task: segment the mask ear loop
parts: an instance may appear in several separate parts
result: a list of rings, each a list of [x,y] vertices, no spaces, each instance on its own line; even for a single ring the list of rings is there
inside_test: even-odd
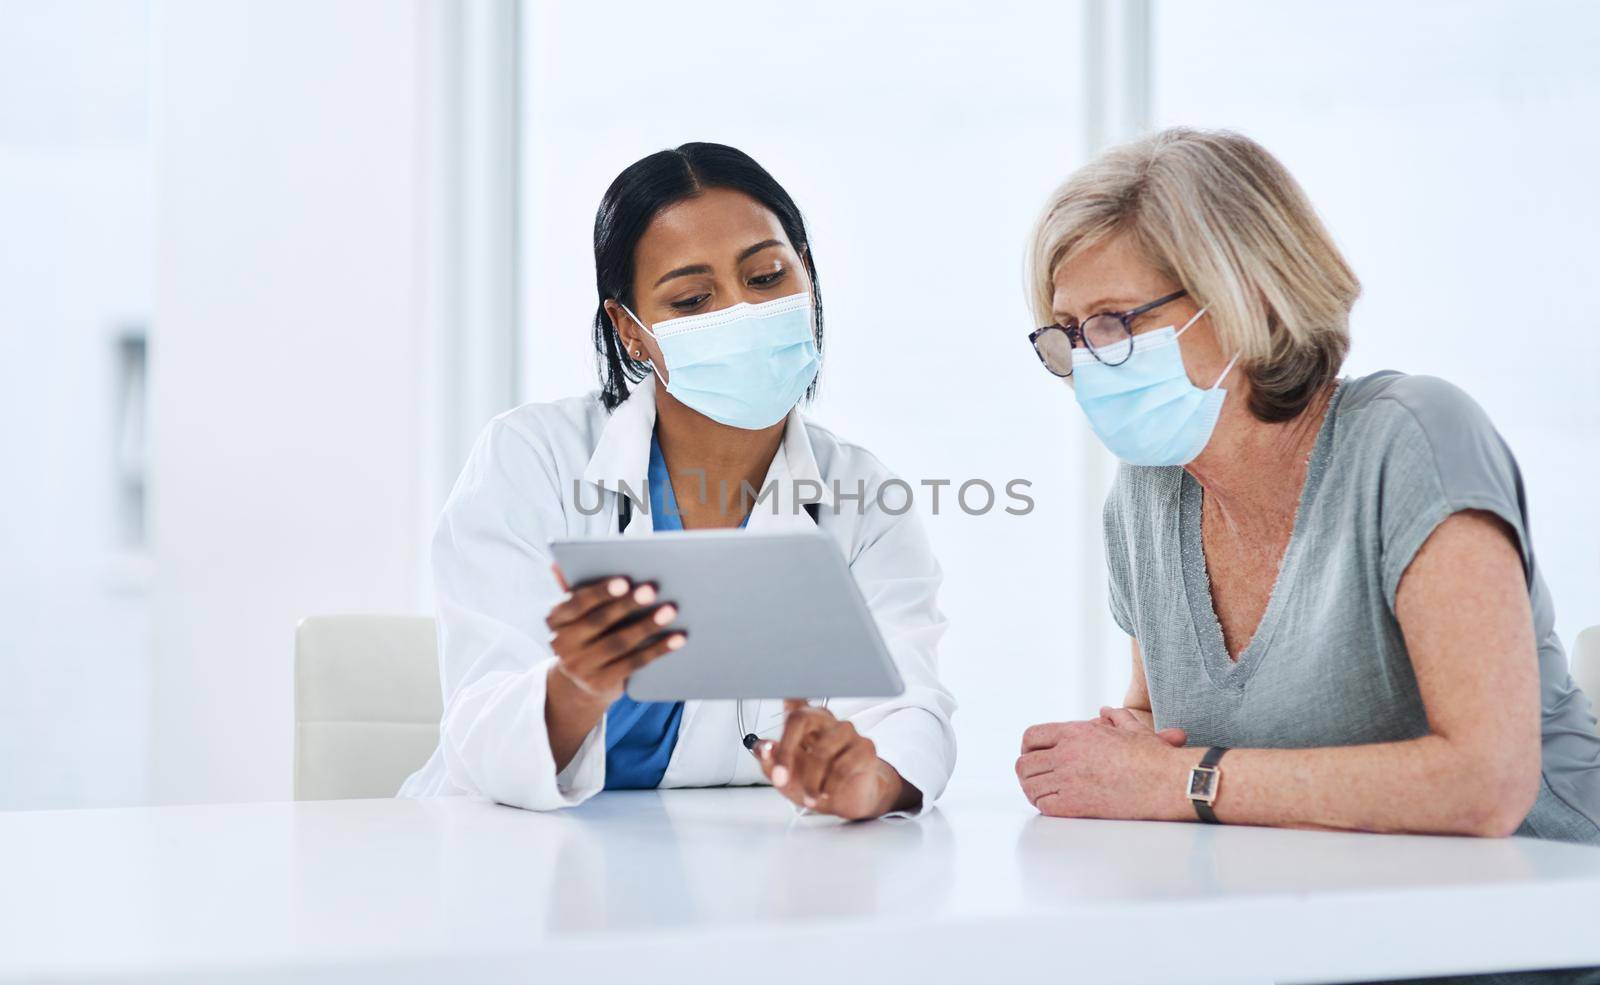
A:
[[[1205,314],[1208,308],[1203,307],[1187,322],[1174,334],[1174,338],[1178,338],[1183,334]]]
[[[654,333],[625,305],[618,301],[618,304],[640,328],[643,331],[653,339],[657,339]],[[666,381],[654,364],[654,360],[649,360],[649,365],[663,386],[667,385]]]
[[[1237,363],[1240,357],[1241,353],[1236,353],[1216,380],[1211,389],[1216,389],[1231,372]]]
[[[1229,374],[1238,362],[1241,354],[1237,354],[1231,359],[1210,389],[1216,389]],[[1208,309],[1203,307],[1173,335],[1175,339],[1179,337],[1201,318]]]

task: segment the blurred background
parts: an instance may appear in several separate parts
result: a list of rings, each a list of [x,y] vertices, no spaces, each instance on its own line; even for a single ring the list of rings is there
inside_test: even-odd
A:
[[[1592,288],[1599,279],[1600,6],[1575,0],[1295,3],[1260,0],[1079,0],[772,5],[376,0],[0,0],[0,696],[0,809],[287,798],[290,782],[293,626],[310,613],[430,611],[427,536],[474,434],[499,410],[594,388],[591,220],[602,191],[619,170],[648,152],[694,139],[734,143],[768,166],[805,210],[828,308],[828,352],[815,418],[870,448],[907,479],[1029,479],[1038,508],[1026,517],[945,510],[927,520],[947,573],[945,675],[960,699],[961,761],[952,790],[1009,789],[1016,740],[1028,723],[1088,715],[1125,688],[1129,653],[1106,614],[1098,511],[1112,467],[1028,347],[1021,260],[1030,223],[1050,190],[1095,149],[1158,126],[1235,127],[1264,143],[1301,180],[1364,282],[1348,372],[1393,368],[1451,378],[1484,404],[1522,461],[1536,546],[1564,641],[1600,619],[1600,408]]]

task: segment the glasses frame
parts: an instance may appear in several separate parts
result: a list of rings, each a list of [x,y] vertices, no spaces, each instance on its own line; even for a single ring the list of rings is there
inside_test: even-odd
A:
[[[1109,366],[1119,366],[1132,356],[1134,335],[1131,326],[1132,320],[1155,309],[1186,296],[1188,292],[1182,289],[1178,291],[1124,312],[1106,312],[1090,316],[1090,321],[1094,318],[1113,318],[1120,322],[1129,343],[1123,356],[1115,362],[1108,362],[1089,341],[1081,326],[1075,322],[1067,325],[1055,324],[1041,327],[1030,332],[1028,338],[1036,354],[1046,369],[1059,378],[1069,378],[1072,374],[1070,366],[1067,373],[1057,373],[1050,365],[1039,345],[1039,339],[1053,331],[1065,333],[1071,349],[1084,348],[1098,361]]]

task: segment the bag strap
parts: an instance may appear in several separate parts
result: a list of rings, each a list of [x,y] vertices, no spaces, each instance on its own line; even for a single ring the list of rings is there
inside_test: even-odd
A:
[[[631,499],[622,494],[618,512],[618,534],[624,533],[630,525],[633,513]],[[819,504],[815,502],[808,502],[802,506],[815,525],[818,521]]]

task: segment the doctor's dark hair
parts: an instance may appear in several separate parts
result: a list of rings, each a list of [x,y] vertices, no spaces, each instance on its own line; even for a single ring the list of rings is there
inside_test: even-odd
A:
[[[814,331],[819,357],[823,346],[823,305],[807,233],[800,211],[788,192],[755,160],[731,146],[696,141],[646,156],[621,172],[606,191],[596,214],[593,233],[598,304],[593,326],[601,386],[601,400],[609,412],[626,400],[632,386],[651,372],[649,365],[628,355],[604,307],[609,298],[637,310],[632,294],[636,247],[652,220],[663,210],[712,187],[741,191],[774,213],[809,275],[814,308]],[[813,397],[818,383],[813,380],[805,399]]]

